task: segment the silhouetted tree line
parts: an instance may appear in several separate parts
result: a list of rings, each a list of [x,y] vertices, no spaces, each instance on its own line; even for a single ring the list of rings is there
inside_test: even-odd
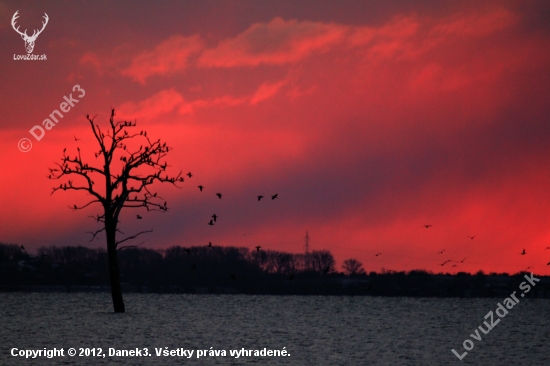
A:
[[[475,274],[459,273],[455,275],[430,273],[423,271],[398,272],[388,271],[366,273],[359,261],[352,259],[343,262],[343,273],[336,271],[334,257],[328,250],[314,251],[308,254],[295,254],[269,250],[250,250],[246,248],[213,246],[187,247],[176,246],[166,249],[129,248],[119,251],[120,270],[123,288],[127,292],[279,294],[347,295],[465,297],[507,297],[512,291],[518,291],[519,284],[524,281],[523,274],[511,275],[494,273],[487,275],[482,272]],[[73,247],[41,247],[35,256],[29,255],[22,246],[0,244],[0,291],[110,291],[107,250],[79,246]],[[550,277],[541,277],[541,281],[526,297],[550,297]]]

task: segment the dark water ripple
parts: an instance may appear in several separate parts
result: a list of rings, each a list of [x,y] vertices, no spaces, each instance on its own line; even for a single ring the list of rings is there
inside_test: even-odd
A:
[[[316,365],[508,365],[550,365],[550,300],[524,298],[487,336],[480,332],[483,341],[474,341],[474,349],[460,362],[451,352],[451,348],[463,353],[462,343],[483,321],[488,311],[495,310],[498,299],[456,299],[357,297],[210,295],[129,294],[125,296],[127,314],[112,314],[109,294],[82,294],[0,293],[0,365],[7,365]],[[11,347],[22,349],[61,348],[102,347],[105,353],[111,347],[122,349],[148,348],[153,355],[155,347],[228,350],[233,349],[286,349],[291,357],[229,357],[208,357],[196,358],[151,356],[146,358],[114,357],[98,358],[88,357],[38,358],[33,360],[10,356]]]

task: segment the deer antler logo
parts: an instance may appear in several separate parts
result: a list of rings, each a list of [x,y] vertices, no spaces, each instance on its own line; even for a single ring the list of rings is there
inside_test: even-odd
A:
[[[19,25],[16,29],[16,20],[19,16],[17,10],[13,15],[11,23],[14,30],[19,34],[20,34],[25,43],[25,47],[28,54],[32,53],[34,48],[35,42],[37,38],[47,25],[49,19],[47,13],[42,17],[46,20],[42,24],[42,30],[34,30],[32,36],[28,36],[26,32],[27,30],[23,32],[19,31]]]

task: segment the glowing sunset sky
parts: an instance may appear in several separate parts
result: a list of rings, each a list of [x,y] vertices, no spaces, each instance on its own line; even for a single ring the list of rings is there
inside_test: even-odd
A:
[[[546,1],[445,2],[437,1],[297,1],[73,2],[0,1],[1,78],[0,161],[0,242],[21,244],[31,250],[44,245],[69,245],[104,246],[104,239],[90,243],[87,232],[98,228],[89,216],[98,213],[99,207],[73,212],[67,206],[87,202],[86,195],[63,192],[49,195],[55,183],[47,179],[49,167],[59,160],[65,147],[74,154],[78,145],[94,161],[95,144],[85,114],[97,115],[96,122],[107,124],[111,106],[116,108],[118,119],[137,119],[138,127],[174,147],[168,159],[170,173],[193,172],[180,189],[167,185],[157,187],[171,209],[166,214],[132,210],[122,216],[121,230],[128,234],[143,229],[155,229],[143,239],[147,247],[162,248],[174,245],[235,245],[301,253],[307,229],[312,250],[328,249],[336,256],[338,269],[346,258],[359,258],[367,271],[402,270],[517,272],[533,266],[535,273],[550,275],[550,195],[550,4]],[[41,124],[71,92],[75,83],[85,90],[85,96],[38,142],[28,133],[32,126]],[[47,61],[16,61],[13,56],[26,54],[22,38],[12,29],[11,18],[18,9],[20,30],[40,28],[44,11],[50,21],[37,39],[33,54],[47,54]],[[24,154],[16,146],[23,136],[32,140],[32,150]],[[215,227],[206,225],[213,212],[220,216]],[[257,201],[256,196],[277,194],[279,199]],[[214,193],[223,192],[222,201]]]

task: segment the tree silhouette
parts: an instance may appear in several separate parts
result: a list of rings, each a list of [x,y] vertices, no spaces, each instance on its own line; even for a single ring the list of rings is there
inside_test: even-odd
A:
[[[362,267],[362,263],[359,261],[355,259],[348,259],[343,262],[342,268],[345,274],[349,275],[364,274],[365,274],[365,270]]]
[[[79,181],[69,180],[53,188],[52,194],[61,190],[84,191],[93,197],[89,202],[80,206],[75,204],[70,208],[76,211],[97,203],[103,207],[101,213],[91,217],[101,224],[101,228],[91,233],[93,241],[100,232],[106,233],[109,273],[114,312],[124,312],[125,308],[122,295],[117,250],[136,246],[121,246],[119,245],[153,230],[144,230],[117,241],[117,233],[123,234],[118,228],[120,214],[123,208],[144,208],[148,211],[168,211],[167,202],[150,189],[155,182],[170,183],[177,187],[176,182],[183,182],[182,171],[176,176],[168,176],[165,171],[168,165],[161,162],[171,149],[159,139],[151,141],[146,131],[132,132],[137,122],[124,121],[114,122],[115,110],[112,109],[108,127],[105,133],[94,121],[95,117],[86,116],[95,138],[99,145],[99,149],[95,154],[96,159],[102,160],[102,167],[97,167],[83,162],[79,147],[76,156],[69,156],[64,148],[62,162],[56,164],[56,168],[50,168],[50,179],[63,179],[75,176]]]

